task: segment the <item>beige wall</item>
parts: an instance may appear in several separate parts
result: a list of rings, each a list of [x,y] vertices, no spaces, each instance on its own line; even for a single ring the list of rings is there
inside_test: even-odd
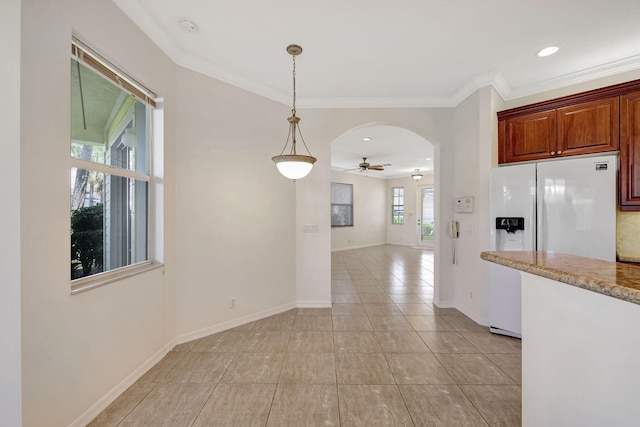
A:
[[[0,426],[21,426],[21,342],[20,271],[18,267],[20,263],[20,114],[20,0],[7,0],[0,4],[0,60],[0,113],[3,135],[0,139],[0,198],[2,205],[0,212],[0,234],[2,241],[0,248],[0,340],[2,347],[0,354]]]
[[[21,183],[21,228],[22,356],[23,418],[25,426],[70,425],[133,373],[155,357],[161,356],[164,347],[175,334],[171,319],[174,305],[171,301],[174,290],[169,279],[175,272],[170,248],[166,254],[166,275],[159,269],[75,296],[70,295],[69,269],[70,239],[69,203],[70,79],[70,36],[75,33],[165,98],[170,105],[174,102],[174,65],[111,2],[95,1],[80,2],[71,0],[52,2],[26,0],[22,2],[21,127],[20,179]],[[164,198],[174,199],[172,163],[164,165]],[[174,144],[171,110],[166,115],[165,153],[170,159]],[[174,228],[171,208],[165,212],[165,226],[170,230]],[[172,232],[166,230],[164,237],[171,242]]]
[[[371,176],[350,174],[336,171],[331,171],[331,182],[353,184],[354,208],[354,225],[347,227],[331,227],[331,251],[341,250],[385,244],[385,233],[387,205],[387,193],[386,180]]]
[[[258,313],[268,314],[294,307],[296,302],[295,271],[295,193],[297,185],[281,176],[270,158],[282,148],[288,107],[180,67],[177,73],[176,132],[178,136],[176,157],[176,261],[179,274],[176,296],[177,312],[176,328],[181,341],[215,331],[218,325]],[[235,298],[236,308],[230,310],[230,298]]]

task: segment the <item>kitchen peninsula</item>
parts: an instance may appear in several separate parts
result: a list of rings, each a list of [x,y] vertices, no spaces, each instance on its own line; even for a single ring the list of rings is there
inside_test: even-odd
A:
[[[522,300],[522,418],[524,426],[559,425],[597,426],[602,425],[635,425],[640,419],[640,372],[638,368],[640,355],[640,266],[543,251],[511,252],[481,252],[482,259],[516,269],[521,271]]]

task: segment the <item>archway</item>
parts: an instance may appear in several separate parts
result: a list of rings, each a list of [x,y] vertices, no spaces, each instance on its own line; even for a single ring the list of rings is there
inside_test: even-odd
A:
[[[421,189],[428,187],[432,188],[435,182],[434,173],[435,157],[433,144],[413,131],[400,126],[374,124],[354,128],[344,133],[334,140],[331,145],[331,159],[332,181],[339,180],[348,181],[359,180],[362,188],[362,194],[354,196],[353,215],[361,218],[348,227],[332,228],[332,251],[387,243],[408,246],[418,246],[422,240]],[[396,209],[392,209],[391,193],[393,188],[402,188],[396,199]],[[422,177],[419,181],[411,178],[417,171]],[[381,196],[380,188],[387,188]]]
[[[352,224],[331,226],[331,253],[347,250],[374,247],[386,244],[408,247],[415,251],[424,250],[436,250],[437,244],[423,245],[424,228],[423,204],[425,189],[429,189],[433,202],[436,188],[435,169],[437,162],[434,145],[425,138],[412,130],[399,126],[375,123],[352,128],[335,139],[331,145],[331,185],[352,185]],[[437,217],[433,204],[428,226],[432,231],[428,233],[431,243],[436,235],[434,222]],[[436,265],[431,254],[433,274],[430,281],[435,287]],[[423,176],[419,181],[411,177],[417,172]],[[332,201],[332,210],[339,208]]]

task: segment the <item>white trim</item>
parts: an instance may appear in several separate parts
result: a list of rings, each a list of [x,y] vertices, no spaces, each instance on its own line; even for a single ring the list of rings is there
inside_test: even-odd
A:
[[[515,88],[504,95],[500,93],[503,99],[507,101],[531,95],[582,83],[638,69],[640,69],[640,55],[636,55],[631,57],[579,71],[537,83]]]
[[[163,346],[146,361],[137,368],[130,374],[124,378],[121,382],[108,392],[78,418],[70,424],[70,427],[81,427],[85,426],[97,416],[131,386],[145,374],[177,345],[184,343],[230,329],[250,322],[255,321],[299,307],[294,303],[289,303],[278,307],[217,324],[175,337]],[[328,306],[324,305],[320,308],[331,307],[330,302]],[[312,307],[310,305],[303,308]]]
[[[255,321],[293,309],[298,307],[295,303],[288,303],[274,308],[220,323],[213,325],[180,335],[175,338],[176,344],[181,344],[227,330],[250,322]]]
[[[434,305],[438,308],[457,308],[455,302],[456,301],[441,301],[434,298]]]
[[[176,345],[175,338],[163,346],[147,360],[126,377],[117,385],[107,393],[68,426],[73,427],[84,427],[97,416],[125,391],[138,380],[157,363],[170,352],[172,348]]]
[[[71,295],[73,295],[84,292],[117,281],[131,277],[156,269],[164,267],[164,264],[150,261],[143,261],[143,262],[114,269],[93,275],[71,280]]]
[[[341,248],[333,248],[332,247],[331,252],[337,252],[355,249],[367,248],[368,247],[379,246],[384,245],[389,243],[381,242],[379,243],[375,243],[363,245],[357,245]],[[400,246],[405,246],[403,245],[397,245]]]
[[[297,308],[332,308],[332,301],[312,301],[307,301],[301,300],[303,301],[297,301],[296,306],[297,304]]]

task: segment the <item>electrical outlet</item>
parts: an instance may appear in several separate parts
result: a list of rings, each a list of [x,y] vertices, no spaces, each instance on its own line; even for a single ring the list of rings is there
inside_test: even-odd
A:
[[[237,298],[234,297],[230,298],[230,303],[229,308],[231,309],[236,308],[236,299]]]

